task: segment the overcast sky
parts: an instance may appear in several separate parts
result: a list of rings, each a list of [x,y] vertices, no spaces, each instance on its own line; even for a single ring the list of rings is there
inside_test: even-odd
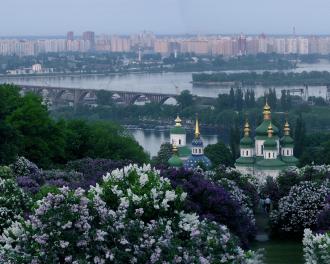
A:
[[[35,35],[63,35],[69,30],[73,30],[78,34],[86,30],[92,30],[99,34],[104,33],[115,34],[126,34],[135,33],[145,29],[161,34],[170,34],[197,33],[201,34],[212,33],[241,33],[256,34],[264,32],[271,34],[290,34],[295,25],[297,34],[330,34],[330,0],[325,0],[0,0],[0,36]]]

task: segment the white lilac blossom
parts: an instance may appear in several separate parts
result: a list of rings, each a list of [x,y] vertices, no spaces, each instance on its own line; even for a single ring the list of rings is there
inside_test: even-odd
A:
[[[304,248],[304,253],[305,263],[312,264],[326,264],[330,263],[330,233],[320,234],[313,234],[311,230],[309,229],[305,229],[304,232],[303,244]]]
[[[330,182],[326,181],[320,184],[319,183],[309,182],[306,181],[292,187],[288,195],[284,197],[279,200],[278,210],[274,210],[271,214],[271,221],[274,227],[276,227],[283,231],[288,232],[302,232],[306,228],[311,228],[315,227],[316,222],[318,213],[325,206],[325,202],[328,195],[330,195],[330,188],[329,183]]]
[[[0,239],[3,246],[0,249],[0,260],[7,264],[22,263],[77,263],[81,264],[94,263],[98,264],[119,263],[215,263],[261,263],[260,254],[253,252],[245,252],[237,245],[236,240],[230,233],[227,227],[214,222],[202,220],[195,214],[187,213],[183,211],[186,194],[180,189],[173,189],[168,180],[159,176],[159,172],[146,165],[142,167],[131,165],[121,170],[116,170],[106,175],[101,183],[86,193],[80,189],[72,191],[67,188],[61,188],[55,193],[50,193],[42,199],[36,203],[36,207],[28,220],[16,222],[6,229]]]

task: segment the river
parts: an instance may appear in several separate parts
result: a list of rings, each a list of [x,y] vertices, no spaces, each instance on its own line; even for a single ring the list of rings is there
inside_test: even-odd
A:
[[[162,143],[169,142],[170,140],[169,130],[164,131],[154,130],[132,129],[128,129],[128,130],[145,150],[145,151],[149,153],[151,157],[157,155],[158,152]],[[201,137],[204,143],[204,146],[207,146],[209,144],[214,144],[218,142],[218,138],[221,136],[214,133],[203,133],[203,131],[201,131],[202,135]],[[187,143],[189,146],[193,138],[193,133],[187,133]]]
[[[216,97],[220,94],[225,93],[229,93],[231,87],[225,86],[195,86],[191,83],[192,79],[192,72],[180,72],[176,73],[168,72],[166,73],[140,73],[120,74],[98,75],[51,76],[15,77],[0,77],[0,83],[7,83],[48,86],[80,88],[93,89],[100,89],[118,91],[131,91],[160,93],[173,94],[178,94],[184,90],[189,90],[192,94],[205,97]],[[160,144],[169,140],[169,132],[153,130],[150,131],[137,129],[129,130],[139,143],[153,156],[157,154]],[[329,61],[321,61],[320,63],[314,64],[299,64],[297,69],[290,70],[295,72],[310,71],[330,71],[330,65]],[[324,86],[314,86],[308,88],[308,96],[318,96],[326,98],[328,89]],[[211,134],[203,133],[204,145],[217,143],[218,135],[215,133]],[[263,96],[268,87],[257,86],[253,87],[257,98]],[[302,86],[290,87],[274,87],[279,97],[282,89],[288,89],[303,88]],[[187,143],[192,140],[192,135],[188,135]],[[234,71],[226,71],[230,73]]]
[[[230,92],[230,86],[214,86],[210,87],[206,85],[200,85],[196,86],[191,83],[192,79],[192,72],[167,72],[165,73],[139,73],[119,74],[97,75],[82,75],[60,76],[48,76],[0,77],[0,83],[8,83],[43,86],[68,87],[73,88],[100,89],[118,91],[150,92],[154,93],[177,94],[184,90],[188,90],[194,95],[206,97],[216,97],[220,94]],[[330,63],[327,61],[321,61],[320,63],[314,64],[300,64],[297,68],[289,71],[299,72],[316,70],[319,71],[330,71]],[[309,88],[308,95],[326,97],[326,86],[314,86]],[[256,97],[263,96],[265,91],[270,87],[257,86],[253,87],[255,91]],[[301,86],[296,86],[282,87],[274,87],[279,97],[282,89],[287,89],[304,88]],[[229,73],[235,71],[225,71]]]

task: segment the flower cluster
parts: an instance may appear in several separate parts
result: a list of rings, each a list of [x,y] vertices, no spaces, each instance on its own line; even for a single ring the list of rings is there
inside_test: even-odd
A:
[[[284,197],[279,200],[278,210],[274,210],[271,215],[272,226],[286,232],[293,232],[298,233],[302,232],[306,228],[315,228],[318,212],[322,210],[325,204],[326,198],[330,193],[329,183],[330,182],[326,181],[322,184],[315,183],[306,181],[292,187],[288,195]]]
[[[197,173],[193,171],[169,169],[162,171],[162,176],[169,178],[174,188],[178,187],[182,188],[186,193],[187,191],[188,198],[185,205],[186,211],[195,212],[202,218],[217,222],[228,226],[229,230],[239,237],[243,246],[247,246],[254,237],[255,233],[255,226],[254,219],[242,206],[240,202],[241,198],[236,199],[233,194],[232,194],[223,187],[210,179],[206,179],[203,174]]]
[[[82,264],[93,263],[97,264],[118,263],[246,263],[261,263],[260,255],[251,251],[245,252],[238,246],[235,238],[231,234],[226,226],[206,220],[200,220],[196,214],[184,212],[182,208],[186,200],[186,194],[179,188],[173,189],[169,180],[159,176],[159,172],[147,166],[140,167],[131,165],[122,169],[118,169],[105,175],[101,184],[97,184],[86,193],[81,188],[73,191],[65,187],[58,189],[39,200],[28,220],[14,222],[1,236],[0,241],[3,245],[0,249],[0,262],[9,264],[20,263],[67,263]]]
[[[83,180],[83,174],[75,171],[49,170],[42,170],[37,167],[37,165],[23,157],[19,157],[16,162],[11,165],[11,168],[18,184],[25,192],[32,194],[36,194],[40,189],[44,185],[60,187],[64,186],[68,186],[71,188],[78,188]]]
[[[112,171],[119,168],[122,168],[130,164],[130,162],[125,160],[121,161],[117,161],[108,159],[97,159],[86,158],[78,160],[71,161],[66,165],[65,169],[68,171],[76,171],[83,174],[82,182],[81,180],[79,186],[87,190],[91,185],[95,186],[96,183],[101,181],[103,176],[108,172]]]
[[[11,222],[20,219],[23,215],[29,205],[29,199],[22,190],[18,187],[10,169],[11,168],[5,167],[0,167],[0,234],[2,233],[4,228],[10,227]]]
[[[220,185],[226,189],[230,194],[231,198],[238,202],[239,203],[241,207],[243,212],[250,218],[251,223],[256,224],[255,219],[253,211],[251,208],[253,208],[253,204],[250,198],[244,192],[244,191],[237,186],[236,182],[233,181],[225,178],[221,178],[223,179],[218,180],[219,185]]]
[[[305,229],[304,232],[303,244],[304,246],[304,255],[305,261],[306,263],[315,264],[326,264],[330,263],[330,234],[313,234],[311,230],[309,229]]]

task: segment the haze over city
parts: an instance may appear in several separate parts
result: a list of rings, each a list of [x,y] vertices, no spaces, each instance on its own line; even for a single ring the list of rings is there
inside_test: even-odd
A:
[[[0,36],[39,35],[63,35],[68,29],[80,33],[86,30],[92,30],[99,34],[103,33],[118,34],[131,34],[138,31],[145,30],[152,31],[158,34],[202,34],[221,33],[228,34],[233,33],[258,34],[263,32],[269,34],[290,34],[295,25],[297,34],[329,34],[328,25],[330,21],[330,2],[323,0],[293,0],[289,1],[283,0],[272,0],[268,1],[256,0],[247,1],[243,0],[222,1],[214,0],[121,0],[59,0],[55,1],[35,0],[24,1],[20,0],[1,0],[0,23],[7,26],[0,28]]]

